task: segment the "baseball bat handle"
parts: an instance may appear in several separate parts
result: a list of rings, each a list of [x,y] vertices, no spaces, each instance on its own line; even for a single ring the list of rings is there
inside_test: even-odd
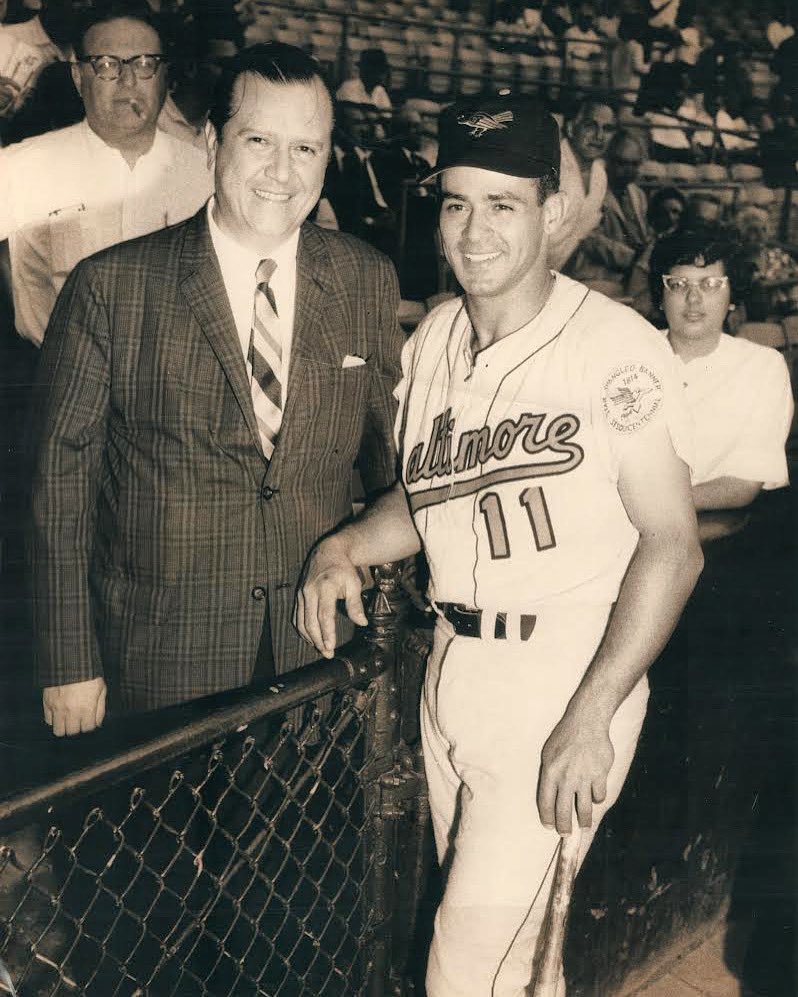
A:
[[[544,932],[532,997],[557,997],[557,987],[560,976],[563,947],[571,898],[579,863],[579,853],[581,841],[581,829],[576,827],[571,834],[561,838],[544,928]]]

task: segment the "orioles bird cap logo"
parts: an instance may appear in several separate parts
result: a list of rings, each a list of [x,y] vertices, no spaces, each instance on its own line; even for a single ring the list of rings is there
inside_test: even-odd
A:
[[[481,137],[489,131],[506,129],[509,122],[514,120],[513,111],[506,111],[493,115],[483,112],[477,112],[468,116],[460,116],[457,123],[471,129],[470,135],[477,138]]]

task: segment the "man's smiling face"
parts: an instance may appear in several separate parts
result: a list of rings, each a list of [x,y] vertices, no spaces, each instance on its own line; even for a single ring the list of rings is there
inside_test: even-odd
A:
[[[538,181],[465,166],[445,169],[441,181],[442,198],[440,228],[445,254],[464,290],[472,297],[500,297],[521,293],[530,280],[534,281],[546,266],[544,246],[545,212],[539,202]]]
[[[330,99],[320,79],[283,84],[270,82],[253,73],[245,73],[235,83],[232,105],[235,111],[223,127],[221,139],[214,147],[217,212],[216,219],[221,228],[238,242],[266,255],[283,242],[302,224],[320,197],[329,153],[333,118]]]

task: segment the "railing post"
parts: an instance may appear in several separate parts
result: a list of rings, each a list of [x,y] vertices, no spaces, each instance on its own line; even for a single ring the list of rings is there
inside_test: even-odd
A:
[[[369,997],[386,997],[391,976],[392,926],[394,911],[397,826],[402,810],[395,805],[397,754],[401,731],[400,699],[396,673],[396,653],[401,620],[406,613],[408,598],[401,585],[401,568],[399,564],[386,564],[374,568],[375,586],[371,601],[367,639],[377,650],[390,659],[390,666],[375,679],[373,686],[375,694],[366,725],[366,766],[364,774],[364,799],[367,817],[364,839],[365,862],[369,872],[364,893],[366,940],[364,993]]]

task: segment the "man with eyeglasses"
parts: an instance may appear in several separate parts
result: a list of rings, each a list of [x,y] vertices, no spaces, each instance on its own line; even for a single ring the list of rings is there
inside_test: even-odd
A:
[[[85,109],[85,120],[73,126],[41,135],[0,151],[0,240],[8,239],[16,330],[21,337],[40,347],[58,293],[75,265],[98,250],[187,219],[206,201],[214,186],[205,154],[155,127],[166,96],[166,65],[158,21],[145,0],[124,3],[109,0],[88,11],[77,35],[72,77]]]

